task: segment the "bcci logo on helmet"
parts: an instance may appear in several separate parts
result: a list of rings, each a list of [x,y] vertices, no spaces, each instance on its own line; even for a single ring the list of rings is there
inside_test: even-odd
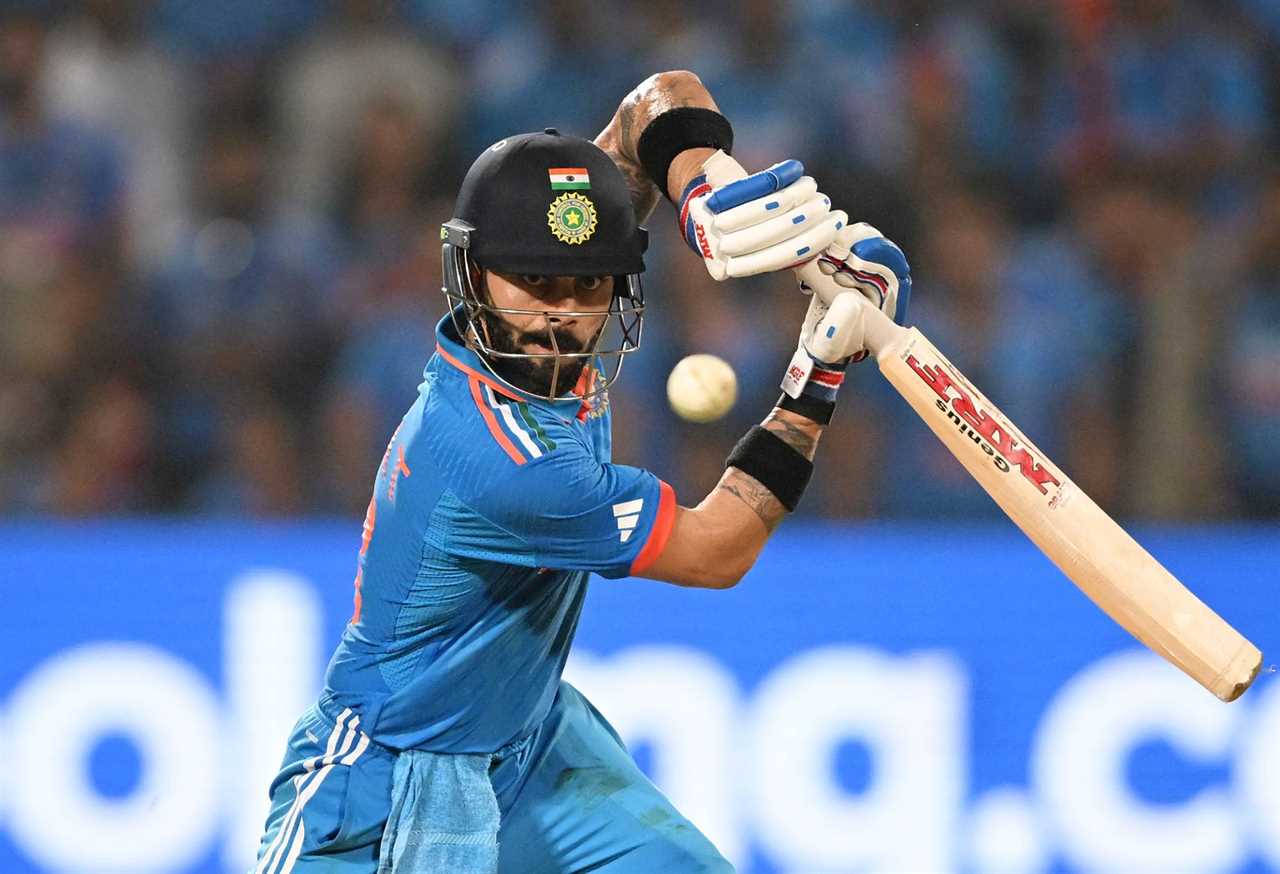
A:
[[[560,241],[571,244],[580,244],[592,237],[597,225],[597,214],[595,206],[585,195],[578,192],[570,191],[562,194],[551,203],[548,212],[548,224],[552,232]]]

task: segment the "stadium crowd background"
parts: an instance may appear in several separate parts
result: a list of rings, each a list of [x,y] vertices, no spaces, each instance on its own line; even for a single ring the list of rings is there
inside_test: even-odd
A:
[[[360,515],[385,442],[414,394],[441,312],[438,229],[469,160],[502,135],[549,126],[593,137],[631,86],[658,69],[692,68],[737,128],[737,155],[750,169],[798,156],[838,205],[902,243],[917,277],[912,320],[1102,505],[1125,519],[1213,519],[1280,516],[1280,4],[1272,0],[853,2],[555,0],[537,4],[476,0],[221,0],[217,3],[5,0],[0,5],[0,514],[127,514]],[[658,206],[645,284],[650,305],[644,343],[614,393],[616,459],[653,468],[691,502],[714,482],[731,442],[769,408],[806,304],[785,275],[717,285],[676,238],[670,206]],[[802,514],[833,517],[970,517],[999,511],[866,364],[846,389]],[[665,407],[664,381],[674,361],[694,350],[718,353],[736,366],[744,394],[731,417],[711,427],[683,424]]]

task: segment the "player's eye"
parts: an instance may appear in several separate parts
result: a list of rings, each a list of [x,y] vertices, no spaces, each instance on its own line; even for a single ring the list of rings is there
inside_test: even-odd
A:
[[[605,277],[597,276],[591,276],[587,277],[581,277],[578,281],[579,287],[585,291],[595,291],[602,287],[605,281]]]
[[[524,284],[537,287],[545,285],[548,283],[548,277],[541,275],[524,274],[520,275],[520,279]]]

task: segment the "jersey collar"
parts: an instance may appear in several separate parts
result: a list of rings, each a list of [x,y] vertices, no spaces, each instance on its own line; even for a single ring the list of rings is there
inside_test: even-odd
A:
[[[458,338],[452,316],[447,313],[436,325],[437,354],[446,365],[463,372],[470,378],[477,379],[503,396],[518,401],[543,406],[561,415],[571,409],[569,401],[557,402],[532,395],[507,385],[493,375],[477,353]],[[572,394],[580,400],[574,417],[580,421],[585,421],[594,404],[598,404],[601,399],[589,400],[582,396],[590,391],[596,375],[595,367],[587,367],[583,372]]]

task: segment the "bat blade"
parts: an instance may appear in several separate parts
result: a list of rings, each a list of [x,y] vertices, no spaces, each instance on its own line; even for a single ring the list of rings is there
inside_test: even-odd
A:
[[[875,351],[881,372],[1004,512],[1083,593],[1136,638],[1226,702],[1236,699],[1249,687],[1261,667],[1262,652],[1184,586],[1026,438],[918,329],[894,330],[891,340]]]

